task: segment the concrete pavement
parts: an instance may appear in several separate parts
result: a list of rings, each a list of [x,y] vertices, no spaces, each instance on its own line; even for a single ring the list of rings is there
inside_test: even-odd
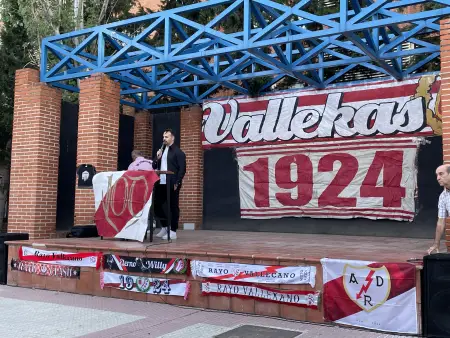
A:
[[[284,337],[310,338],[314,337],[351,338],[385,338],[398,336],[332,326],[310,324],[279,319],[175,306],[163,304],[116,299],[6,286],[0,285],[0,337],[5,338],[82,337],[103,338],[119,337],[192,338],[217,338]]]

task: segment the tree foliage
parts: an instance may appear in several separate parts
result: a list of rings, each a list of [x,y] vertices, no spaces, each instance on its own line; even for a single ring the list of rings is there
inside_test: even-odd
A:
[[[14,103],[14,87],[15,71],[29,65],[28,51],[30,47],[28,35],[23,23],[23,19],[19,10],[18,0],[3,0],[3,6],[1,14],[3,25],[0,37],[0,134],[0,163],[9,162],[9,149],[11,137],[12,122]]]

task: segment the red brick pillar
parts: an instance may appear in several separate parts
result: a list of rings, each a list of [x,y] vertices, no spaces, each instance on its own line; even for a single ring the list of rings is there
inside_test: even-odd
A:
[[[16,72],[15,85],[11,170],[8,228],[8,232],[28,232],[31,239],[55,237],[56,232],[56,213],[60,127],[61,105],[61,91],[39,82],[39,71],[31,69],[21,69]]]
[[[442,130],[444,163],[450,163],[450,19],[441,20],[440,27],[441,25],[440,38],[441,64],[441,90],[440,88],[441,95],[442,117]],[[446,225],[445,242],[448,250],[450,253],[450,220],[447,220]]]
[[[131,116],[135,116],[136,109],[134,107],[126,105],[123,105],[122,108],[122,114],[125,115]]]
[[[151,114],[147,111],[138,111],[135,113],[134,134],[134,149],[142,151],[146,158],[151,158],[152,152],[152,118]]]
[[[118,147],[118,136],[120,105],[120,88],[119,84],[109,79],[109,77],[103,74],[96,74],[91,77],[80,81],[78,134],[77,157],[77,166],[81,164],[93,164],[96,168],[97,172],[112,171],[117,171]],[[94,202],[94,195],[92,189],[77,189],[75,201],[75,225],[85,225],[94,224],[93,216],[95,211]]]
[[[184,223],[194,223],[195,229],[200,229],[203,221],[203,160],[202,137],[202,110],[200,106],[195,105],[181,111],[180,126],[180,147],[185,152],[187,165],[186,175],[183,181],[183,186],[180,193],[180,229],[182,229]]]

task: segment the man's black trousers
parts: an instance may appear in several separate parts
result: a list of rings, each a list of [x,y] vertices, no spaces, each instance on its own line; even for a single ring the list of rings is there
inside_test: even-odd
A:
[[[155,196],[154,201],[155,205],[154,208],[155,216],[160,219],[161,227],[168,227],[167,212],[167,186],[160,184],[159,180],[155,185]],[[166,183],[170,185],[170,201],[171,223],[171,230],[176,232],[178,228],[179,216],[179,193],[181,186],[174,190],[174,185],[169,182]]]

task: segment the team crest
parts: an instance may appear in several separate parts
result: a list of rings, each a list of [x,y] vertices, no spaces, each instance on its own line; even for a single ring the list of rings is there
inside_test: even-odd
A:
[[[136,288],[141,292],[146,293],[150,290],[151,286],[151,282],[148,278],[142,277],[138,277],[136,280]]]
[[[378,268],[373,268],[366,266],[357,267],[347,264],[344,266],[343,277],[343,284],[346,292],[350,299],[352,300],[366,312],[371,312],[386,302],[389,296],[391,287],[389,272],[385,266]]]

